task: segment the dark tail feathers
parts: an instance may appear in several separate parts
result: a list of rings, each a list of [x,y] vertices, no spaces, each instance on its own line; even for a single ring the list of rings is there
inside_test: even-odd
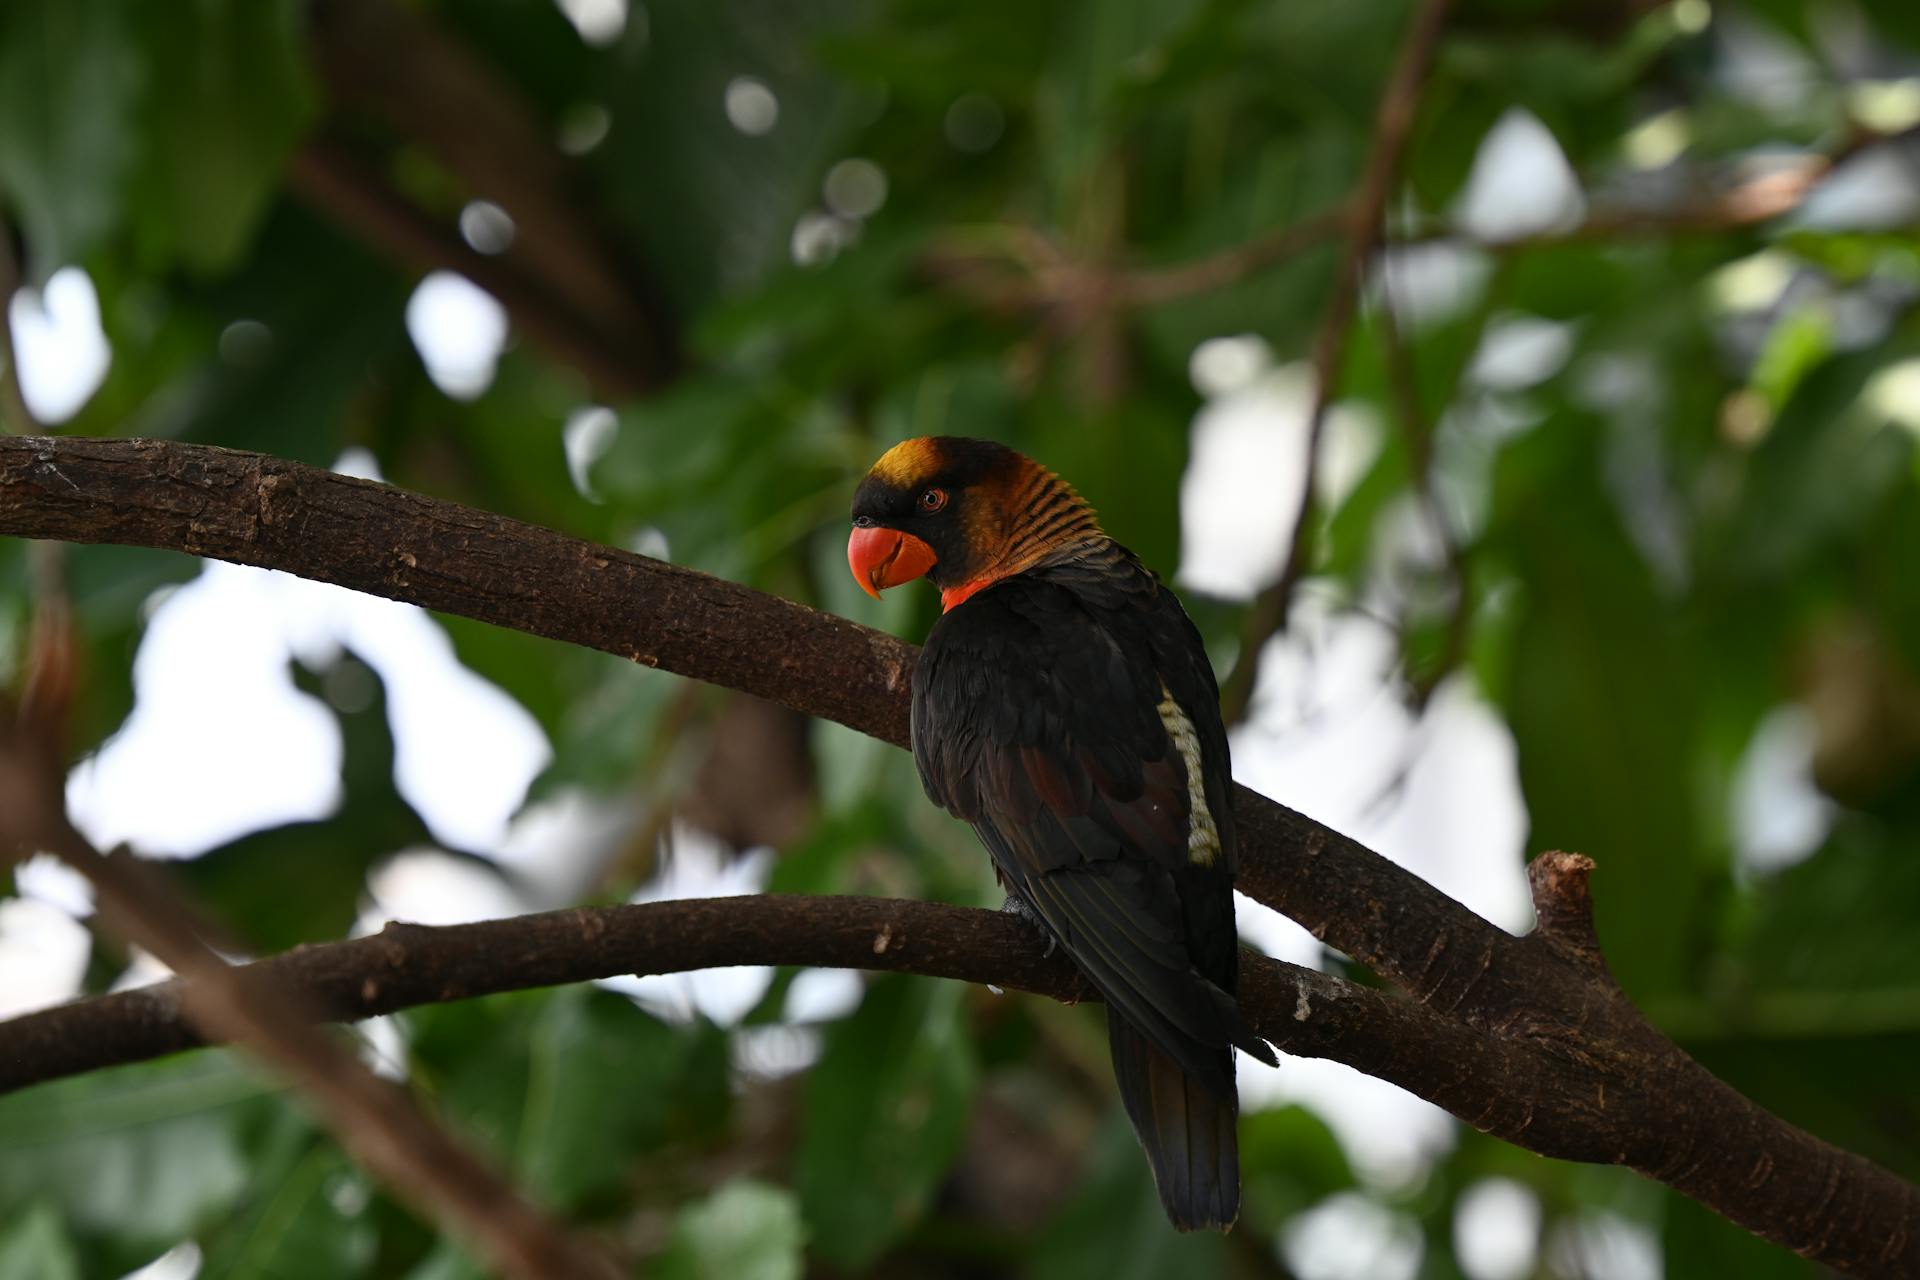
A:
[[[1178,1230],[1228,1229],[1238,1216],[1240,1199],[1233,1064],[1229,1047],[1218,1049],[1221,1070],[1211,1083],[1189,1073],[1108,1007],[1109,1043],[1116,1077],[1130,1119],[1148,1157],[1167,1216]],[[1226,1081],[1224,1093],[1220,1092],[1219,1079]]]

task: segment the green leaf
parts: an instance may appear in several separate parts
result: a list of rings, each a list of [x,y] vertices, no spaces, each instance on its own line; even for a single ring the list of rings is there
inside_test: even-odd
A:
[[[1244,1202],[1243,1217],[1254,1223],[1274,1223],[1312,1206],[1331,1194],[1355,1186],[1355,1178],[1343,1151],[1328,1125],[1316,1114],[1298,1106],[1284,1106],[1241,1116],[1239,1134]]]
[[[121,225],[126,181],[137,160],[134,135],[138,98],[147,69],[127,27],[128,6],[108,0],[10,0],[0,8],[0,208],[18,222],[28,245],[34,277],[43,278],[61,266],[77,262]]]
[[[0,1214],[41,1200],[56,1207],[74,1232],[111,1239],[116,1255],[133,1257],[174,1245],[232,1209],[247,1192],[253,1175],[246,1146],[246,1125],[277,1107],[267,1084],[220,1051],[105,1071],[41,1086],[0,1099]]]
[[[1600,436],[1595,425],[1568,414],[1550,431],[1536,431],[1510,446],[1500,464],[1495,501],[1507,523],[1496,535],[1524,585],[1527,601],[1514,635],[1507,712],[1519,749],[1520,778],[1532,823],[1529,848],[1584,851],[1598,862],[1595,894],[1598,929],[1614,971],[1628,992],[1641,995],[1689,983],[1703,919],[1697,910],[1711,876],[1722,869],[1727,850],[1708,841],[1705,812],[1713,795],[1694,775],[1704,697],[1694,636],[1663,603],[1650,567],[1598,481]]]
[[[798,1201],[793,1192],[748,1179],[739,1179],[722,1186],[709,1197],[681,1209],[668,1250],[652,1273],[656,1280],[798,1280],[803,1271],[802,1246],[806,1237]]]
[[[627,1183],[637,1157],[664,1141],[674,1120],[675,1087],[689,1063],[691,1042],[620,996],[580,986],[557,992],[535,1019],[528,1039],[529,1074],[516,1144],[516,1163],[522,1182],[545,1202],[569,1210],[610,1199]]]
[[[619,1202],[619,1193],[646,1164],[645,1153],[668,1143],[707,1141],[726,1118],[729,1105],[725,1034],[706,1024],[669,1028],[621,997],[586,985],[422,1008],[408,1013],[415,1078],[435,1093],[441,1109],[481,1146],[515,1167],[521,1180],[544,1201],[587,1214]]]
[[[255,238],[246,264],[217,287],[198,295],[169,295],[184,315],[161,314],[179,324],[198,319],[210,329],[198,348],[199,359],[164,383],[165,395],[118,389],[122,416],[97,419],[83,412],[76,426],[95,433],[182,436],[227,447],[252,449],[321,466],[331,466],[350,442],[380,444],[362,439],[362,404],[371,384],[386,392],[393,382],[425,378],[404,328],[406,281],[370,251],[298,205],[277,204]],[[226,325],[243,318],[264,324],[270,339],[265,351],[238,364],[218,357],[213,340]]]
[[[1763,369],[1791,391],[1776,421],[1746,459],[1722,518],[1702,539],[1712,572],[1743,584],[1777,582],[1808,571],[1822,551],[1855,538],[1883,503],[1907,484],[1906,463],[1913,450],[1912,437],[1873,419],[1860,408],[1861,392],[1880,367],[1911,352],[1905,341],[1820,361],[1807,370],[1788,368],[1807,361],[1790,351],[1818,336],[1789,341],[1776,366]]]
[[[1920,12],[1903,0],[1863,0],[1863,8],[1880,30],[1902,43],[1911,51],[1920,51]]]
[[[367,1274],[380,1243],[367,1211],[374,1187],[332,1142],[317,1137],[306,1119],[290,1110],[279,1116],[255,1161],[247,1205],[208,1240],[200,1280],[303,1280],[307,1277],[345,1280]]]
[[[425,1261],[407,1273],[407,1280],[488,1280],[488,1272],[454,1242],[443,1238]]]
[[[961,985],[895,977],[873,982],[857,1013],[828,1030],[825,1052],[807,1078],[804,1131],[793,1174],[817,1251],[836,1265],[855,1271],[868,1265],[919,1218],[964,1141],[975,1072],[972,1050],[959,1021]]]
[[[0,1228],[0,1275],[26,1280],[81,1280],[80,1259],[57,1210],[43,1200],[37,1202]]]
[[[207,272],[228,266],[243,252],[280,180],[287,155],[317,105],[300,37],[303,8],[291,0],[178,0],[174,3],[130,5],[152,75],[145,106],[147,136],[133,202],[143,240],[163,259],[170,250],[189,266]]]
[[[1754,364],[1750,380],[1754,389],[1764,396],[1769,406],[1776,412],[1786,405],[1805,376],[1830,355],[1833,347],[1833,318],[1824,306],[1802,306],[1788,311],[1777,320]]]
[[[613,116],[608,141],[592,157],[611,209],[642,248],[673,300],[687,305],[753,285],[787,257],[795,219],[818,201],[818,185],[830,165],[848,154],[845,138],[856,97],[845,82],[824,75],[815,51],[854,10],[845,0],[809,0],[804,4],[756,4],[722,23],[694,4],[650,5],[643,39],[626,59],[605,61],[594,90]],[[780,120],[766,137],[747,136],[729,124],[719,97],[731,77],[751,75],[771,87],[780,105]]]
[[[1092,193],[1090,180],[1110,149],[1114,103],[1123,91],[1156,78],[1165,65],[1168,42],[1204,7],[1192,0],[1167,5],[1144,0],[1094,1],[1058,10],[1055,17],[1072,35],[1054,42],[1054,59],[1040,81],[1038,131],[1046,167],[1067,212]]]

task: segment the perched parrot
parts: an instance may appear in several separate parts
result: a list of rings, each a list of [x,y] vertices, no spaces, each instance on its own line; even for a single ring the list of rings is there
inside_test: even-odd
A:
[[[1246,1025],[1236,1005],[1237,945],[1232,892],[1235,852],[1228,744],[1203,643],[1178,601],[1134,555],[1103,532],[1091,507],[1051,471],[1003,445],[971,438],[907,439],[882,456],[856,490],[848,558],[853,575],[870,595],[925,575],[940,590],[945,611],[927,637],[912,683],[912,747],[923,785],[931,800],[974,827],[1016,909],[1069,954],[1107,1003],[1110,1047],[1117,1082],[1171,1222],[1179,1229],[1230,1228],[1240,1208],[1234,1046],[1272,1065],[1273,1051]]]

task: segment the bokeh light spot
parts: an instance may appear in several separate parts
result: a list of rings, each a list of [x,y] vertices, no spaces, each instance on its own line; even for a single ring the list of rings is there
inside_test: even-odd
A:
[[[849,158],[838,163],[828,172],[823,187],[825,203],[836,214],[847,219],[862,219],[870,217],[884,205],[888,190],[887,180],[881,169],[871,161],[860,158]]]
[[[730,123],[741,133],[751,137],[763,136],[772,131],[779,119],[780,109],[778,98],[766,84],[754,77],[740,76],[729,81],[724,92],[724,109]]]
[[[111,349],[102,326],[100,306],[91,278],[76,266],[55,271],[42,290],[23,286],[8,303],[8,317],[18,361],[17,381],[28,408],[40,423],[50,425],[67,421],[80,411],[105,379],[111,362]]]
[[[999,105],[991,96],[974,91],[956,99],[945,114],[944,130],[951,145],[962,152],[975,154],[987,151],[998,141],[1004,130],[1005,118]]]
[[[492,382],[498,358],[504,348],[508,327],[505,310],[493,297],[463,277],[451,272],[439,271],[427,275],[416,288],[406,307],[406,327],[433,381],[444,393],[457,400],[477,399]]]
[[[493,201],[477,200],[467,204],[462,210],[459,219],[459,226],[463,239],[477,252],[490,255],[502,254],[511,246],[516,232],[516,225],[507,211]]]

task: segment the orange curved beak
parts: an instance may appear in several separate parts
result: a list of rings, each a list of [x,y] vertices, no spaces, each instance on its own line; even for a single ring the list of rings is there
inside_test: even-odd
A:
[[[936,563],[936,555],[923,540],[896,530],[878,527],[855,527],[848,541],[848,562],[854,578],[869,595],[879,600],[881,590],[911,581],[926,574]]]

